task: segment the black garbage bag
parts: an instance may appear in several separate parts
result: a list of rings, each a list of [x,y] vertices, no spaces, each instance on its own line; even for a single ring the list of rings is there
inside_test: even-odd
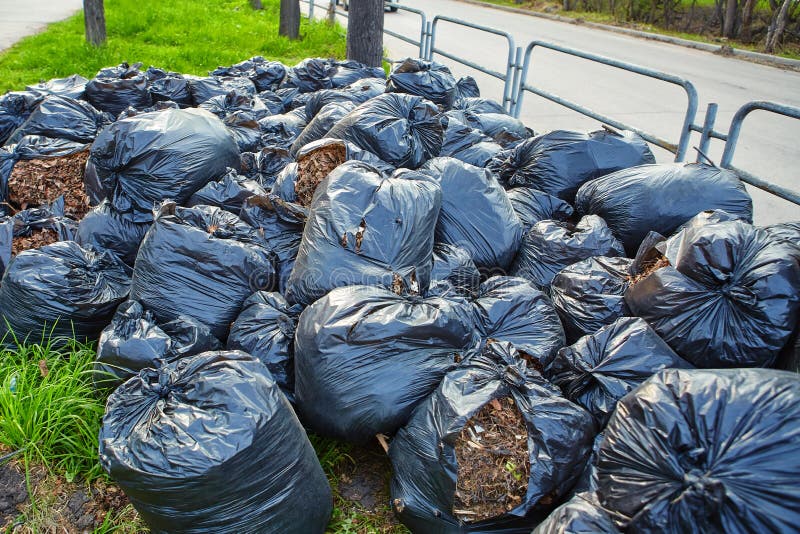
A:
[[[37,108],[17,130],[7,139],[9,144],[17,142],[23,137],[29,135],[37,135],[47,137],[64,139],[84,143],[91,143],[95,138],[100,130],[111,123],[113,119],[109,114],[99,112],[87,102],[59,96],[52,95],[44,98]]]
[[[284,99],[276,93],[272,91],[261,91],[257,96],[265,107],[266,107],[270,115],[281,114],[286,111]]]
[[[406,422],[412,410],[436,388],[443,375],[455,366],[459,355],[475,342],[474,321],[469,303],[465,299],[453,295],[441,297],[400,296],[384,288],[365,286],[336,288],[304,310],[300,317],[295,338],[295,396],[301,418],[317,433],[356,443],[366,443],[378,433],[391,435]]]
[[[595,256],[625,256],[624,248],[606,225],[602,218],[592,215],[584,216],[577,224],[561,221],[545,220],[534,224],[528,232],[524,234],[522,244],[510,272],[512,276],[520,276],[530,281],[543,290],[550,287],[553,279],[562,269],[579,261]]]
[[[480,272],[466,249],[444,243],[435,243],[433,250],[433,265],[431,273],[431,280],[443,280],[449,282],[458,293],[464,295],[470,295],[477,290],[480,284]]]
[[[471,76],[465,76],[456,81],[455,100],[458,100],[464,98],[475,98],[480,97],[480,89],[475,79]]]
[[[794,222],[781,223],[764,227],[764,230],[774,239],[779,240],[790,246],[795,250],[795,254],[800,262],[800,221]]]
[[[673,369],[660,372],[621,400],[607,427],[605,440],[601,444],[598,465],[598,494],[600,503],[618,517],[622,528],[629,532],[675,532],[708,533],[793,532],[800,523],[800,489],[796,483],[800,474],[800,465],[794,460],[800,429],[800,377],[792,373],[764,369],[688,370]]]
[[[258,121],[262,134],[262,144],[265,146],[278,146],[288,150],[306,126],[305,117],[305,113],[303,109],[293,111],[278,115],[266,116]]]
[[[331,77],[331,81],[334,88],[341,88],[346,87],[365,79],[385,79],[386,75],[382,67],[373,67],[354,60],[329,60],[335,69]]]
[[[23,124],[43,98],[42,94],[38,92],[24,91],[26,92],[10,92],[4,95],[0,95],[0,146],[4,145],[9,137],[19,126]]]
[[[235,76],[248,78],[255,86],[259,92],[277,88],[286,74],[286,68],[282,63],[275,61],[269,61],[261,56],[256,56],[228,67],[219,67],[210,73],[213,76]]]
[[[127,298],[130,287],[129,269],[113,254],[84,249],[73,241],[63,241],[48,246],[22,252],[15,257],[4,273],[0,287],[0,338],[11,344],[12,340],[36,342],[52,339],[58,342],[72,338],[82,341],[94,340],[109,321],[117,306]]]
[[[450,109],[456,97],[456,81],[451,72],[445,65],[432,61],[409,57],[398,63],[393,69],[388,78],[386,92],[405,93],[423,97],[433,102],[446,110]]]
[[[289,305],[281,294],[260,291],[255,293],[244,302],[241,312],[233,323],[227,343],[227,350],[241,350],[260,360],[266,367],[289,401],[294,403],[294,338],[298,320],[303,308],[298,305]]]
[[[420,170],[438,183],[442,191],[442,203],[435,231],[435,241],[461,247],[468,251],[477,267],[482,271],[496,274],[495,271],[505,272],[513,261],[522,240],[522,225],[515,213],[505,191],[488,170],[470,165],[452,158],[436,158],[427,162]]]
[[[92,80],[88,81],[85,87],[85,99],[98,110],[110,113],[115,117],[129,106],[138,109],[148,107],[153,103],[147,84],[147,79],[144,74],[140,72],[141,63],[133,64],[123,63],[118,66],[101,69]]]
[[[150,67],[145,73],[148,83],[148,88],[151,98],[154,103],[165,101],[174,102],[183,108],[194,105],[188,79],[179,73],[165,71],[161,69]]]
[[[90,162],[95,168],[99,184],[86,183],[88,191],[101,188],[92,195],[97,199],[108,198],[118,212],[131,214],[134,222],[151,222],[154,205],[169,198],[180,204],[185,203],[191,195],[212,180],[222,177],[228,167],[239,169],[240,154],[234,140],[219,120],[209,113],[201,110],[188,109],[184,110],[168,110],[145,114],[119,121],[102,131],[91,148]]]
[[[151,531],[176,533],[211,532],[228,534],[248,532],[323,533],[330,517],[332,506],[331,489],[305,432],[273,378],[259,361],[240,351],[204,352],[155,369],[147,369],[118,388],[109,398],[99,438],[100,462],[115,482],[119,484]]]
[[[246,199],[255,195],[266,195],[267,193],[258,182],[239,175],[235,170],[231,169],[218,181],[210,182],[192,195],[186,203],[187,208],[200,205],[215,206],[238,215]]]
[[[489,163],[498,153],[502,151],[502,147],[498,144],[492,141],[486,141],[475,144],[470,147],[457,152],[452,155],[453,158],[478,167],[485,168]]]
[[[324,138],[333,127],[337,123],[357,106],[351,102],[343,102],[341,103],[332,103],[325,105],[305,127],[292,144],[290,151],[295,156],[303,147],[312,142]]]
[[[192,101],[195,106],[199,106],[214,97],[223,96],[231,92],[255,96],[257,92],[255,85],[248,78],[233,76],[210,76],[205,78],[189,77],[189,89],[192,97]]]
[[[573,487],[572,493],[577,494],[585,492],[596,492],[598,484],[597,465],[600,447],[605,436],[604,432],[600,432],[595,436],[590,457],[586,464],[583,472]]]
[[[541,371],[542,364],[552,359],[558,350],[565,345],[564,331],[557,315],[551,303],[546,296],[524,279],[504,276],[495,276],[481,284],[473,299],[477,325],[483,340],[498,340],[512,343],[530,365]]]
[[[515,212],[523,225],[523,231],[527,232],[533,225],[543,220],[569,221],[573,216],[574,210],[568,203],[556,197],[530,187],[518,187],[508,191],[507,195]]]
[[[543,375],[561,389],[565,397],[582,406],[592,415],[599,429],[606,425],[619,399],[656,373],[667,368],[693,369],[694,367],[674,353],[670,348],[643,319],[634,317],[623,317],[611,324],[601,328],[593,334],[581,338],[574,344],[559,350],[551,360],[545,362]]]
[[[341,104],[353,104],[353,108],[369,99],[370,98],[364,98],[361,94],[338,89],[325,89],[309,94],[304,107],[306,116],[306,121],[311,122],[318,113],[327,105],[332,103]]]
[[[76,99],[83,99],[85,95],[85,87],[89,80],[77,74],[74,74],[67,77],[61,78],[55,78],[32,85],[27,85],[25,90],[46,95],[55,95],[67,98]]]
[[[386,179],[376,168],[362,162],[351,161],[338,166],[319,186],[313,200],[294,268],[289,278],[286,296],[291,303],[310,304],[336,287],[355,284],[374,285],[423,292],[427,289],[430,278],[435,227],[441,204],[441,188],[421,173],[402,169]]]
[[[133,221],[128,214],[119,213],[113,207],[109,201],[105,200],[86,214],[79,224],[75,236],[75,241],[85,248],[92,247],[96,250],[108,250],[114,253],[128,266],[133,266],[140,245],[147,231],[151,227],[150,223],[138,223]]]
[[[120,305],[110,323],[100,334],[94,368],[94,384],[97,389],[114,389],[143,369],[153,367],[185,357],[221,348],[219,341],[213,336],[208,328],[189,317],[181,316],[175,320],[159,324],[151,312],[146,310],[137,301],[126,301]]]
[[[222,119],[238,111],[243,111],[248,112],[258,119],[271,115],[269,111],[261,100],[253,94],[234,90],[221,95],[215,96],[207,100],[198,106],[200,108],[210,112]]]
[[[442,147],[440,152],[440,156],[451,156],[456,153],[463,151],[481,142],[490,140],[481,131],[466,125],[455,118],[447,117],[446,124],[444,128],[444,134]]]
[[[321,89],[328,89],[333,88],[333,84],[332,77],[335,73],[337,69],[333,62],[320,58],[307,58],[293,67],[287,69],[286,76],[281,84],[281,88],[296,88],[302,93],[308,93],[317,91]]]
[[[624,294],[630,283],[634,260],[623,257],[613,257],[595,256],[575,263],[564,268],[553,278],[550,290],[550,296],[565,329],[567,340],[571,343],[576,341],[582,336],[591,334],[622,317],[630,316],[631,312],[625,302]]]
[[[420,97],[402,94],[388,93],[372,99],[359,106],[338,122],[328,133],[327,137],[343,139],[375,154],[383,160],[397,167],[418,168],[426,161],[439,155],[443,140],[443,119],[439,115],[436,106]]]
[[[654,231],[664,235],[669,235],[685,222],[704,210],[719,209],[752,223],[752,200],[739,178],[731,171],[700,163],[676,163],[647,165],[622,170],[584,184],[578,192],[575,205],[580,214],[595,214],[604,218],[616,237],[622,241],[629,254],[633,255],[648,232]]]
[[[474,97],[463,97],[456,100],[453,106],[453,109],[472,113],[473,114],[480,114],[489,113],[502,114],[506,113],[502,105],[496,101],[484,98]]]
[[[564,504],[560,506],[549,515],[546,520],[538,525],[531,534],[619,534],[619,530],[615,525],[609,513],[601,507],[595,493],[581,493],[576,495]]]
[[[536,371],[526,365],[512,345],[504,342],[489,343],[483,351],[469,356],[462,365],[446,374],[438,388],[415,410],[406,426],[399,430],[389,449],[393,469],[391,496],[394,509],[401,521],[414,532],[468,533],[485,533],[494,532],[528,534],[545,516],[552,503],[566,495],[581,472],[589,455],[593,436],[591,418],[583,409],[568,401]],[[475,414],[488,403],[509,397],[513,399],[526,424],[530,472],[526,494],[520,503],[507,513],[477,522],[464,522],[455,516],[454,507],[458,476],[458,466],[455,447],[461,431]]]
[[[245,152],[241,154],[241,175],[245,176],[256,181],[263,187],[268,189],[272,187],[278,174],[282,171],[285,166],[294,161],[288,150],[280,147],[271,146],[265,147],[259,151],[254,153]]]
[[[0,278],[12,259],[14,238],[27,237],[36,231],[47,230],[54,232],[58,241],[72,240],[76,232],[76,225],[74,221],[65,217],[64,210],[64,197],[60,197],[52,204],[20,211],[9,217],[0,217]]]
[[[143,114],[157,111],[161,111],[169,109],[181,109],[181,106],[174,102],[170,101],[158,101],[153,105],[146,108],[137,109],[132,107],[129,107],[122,111],[116,119],[117,121]]]
[[[663,252],[670,265],[659,269],[626,290],[625,299],[633,314],[646,320],[667,343],[682,357],[700,368],[770,366],[786,343],[797,321],[800,308],[800,267],[791,246],[772,238],[769,233],[742,221],[725,221],[717,223],[695,225],[691,224],[665,242]]]
[[[269,244],[277,256],[278,274],[278,290],[285,295],[289,277],[293,269],[302,238],[305,223],[307,216],[307,210],[297,204],[286,202],[277,196],[270,194],[263,196],[253,196],[244,201],[240,214],[241,219],[255,229]]]
[[[475,113],[471,111],[457,110],[452,110],[446,113],[450,118],[454,118],[471,127],[479,130],[504,148],[509,148],[532,136],[534,132],[525,126],[520,120],[510,116],[503,111],[495,113]]]
[[[224,118],[223,123],[236,142],[238,149],[242,152],[255,152],[264,147],[260,125],[252,113],[243,111],[235,111]]]
[[[572,203],[579,187],[588,181],[622,169],[655,162],[655,159],[646,142],[638,135],[628,131],[620,133],[603,130],[586,133],[558,130],[529,139],[515,147],[507,156],[502,154],[490,165],[498,173],[500,181],[509,187],[526,186],[535,188]]]
[[[165,202],[156,214],[156,219],[141,245],[136,259],[131,290],[131,297],[153,312],[158,320],[164,322],[178,318],[179,314],[190,316],[210,328],[214,336],[222,341],[226,339],[229,327],[238,314],[245,299],[258,290],[272,291],[277,281],[276,258],[266,241],[257,231],[234,215],[219,208],[207,206],[188,208],[177,207],[173,202]]]

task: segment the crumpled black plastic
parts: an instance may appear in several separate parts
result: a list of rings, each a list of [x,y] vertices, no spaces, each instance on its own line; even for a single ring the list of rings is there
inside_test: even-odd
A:
[[[289,152],[296,156],[299,151],[309,143],[319,140],[326,136],[333,126],[349,113],[355,109],[356,103],[348,102],[326,104],[310,121],[294,141]]]
[[[84,247],[91,246],[97,250],[108,250],[117,254],[122,261],[132,267],[141,243],[151,223],[136,223],[126,214],[118,213],[108,201],[104,201],[87,213],[78,225],[74,240]]]
[[[211,532],[229,534],[248,532],[297,532],[320,534],[325,530],[333,507],[331,490],[309,440],[287,401],[263,364],[240,351],[208,352],[154,369],[147,369],[118,388],[109,398],[99,438],[100,463],[127,495],[143,520],[153,532]]]
[[[253,113],[246,111],[234,111],[226,116],[223,120],[223,123],[235,140],[238,148],[242,152],[255,152],[264,147],[264,142],[260,126]]]
[[[382,67],[373,67],[354,60],[327,60],[334,65],[335,69],[331,79],[334,88],[341,88],[349,86],[363,80],[378,79],[385,80],[386,75]]]
[[[470,256],[469,252],[462,248],[444,243],[435,243],[433,250],[433,265],[431,273],[431,280],[443,280],[449,282],[458,293],[464,295],[469,295],[478,289],[480,282],[480,272]]]
[[[505,191],[488,170],[467,164],[452,158],[436,158],[427,162],[420,170],[438,183],[442,191],[442,203],[435,231],[435,241],[461,247],[468,251],[479,270],[489,273],[505,272],[513,261],[522,241],[522,225],[515,213]]]
[[[129,269],[112,253],[84,249],[73,241],[62,241],[54,244],[22,252],[15,257],[6,270],[0,285],[0,340],[4,337],[7,344],[14,341],[45,342],[51,339],[58,343],[73,338],[81,341],[94,340],[109,321],[117,306],[127,298],[130,286]]]
[[[0,95],[0,146],[4,145],[9,137],[28,117],[34,110],[43,97],[41,93],[29,91],[22,92],[10,92],[4,95]]]
[[[55,78],[33,85],[27,85],[25,90],[46,95],[57,95],[63,97],[74,99],[82,99],[85,95],[85,87],[89,80],[77,74],[75,74],[62,78]]]
[[[85,98],[98,110],[110,113],[115,117],[129,106],[138,109],[148,107],[153,103],[147,84],[147,80],[144,74],[140,72],[141,62],[131,65],[122,62],[119,66],[103,68],[97,73],[95,77],[86,83],[85,90]]]
[[[341,104],[353,104],[353,108],[357,105],[366,101],[370,98],[362,98],[359,94],[337,89],[325,89],[309,94],[304,106],[307,122],[311,122],[318,113],[327,105],[332,103]]]
[[[109,114],[100,112],[87,102],[59,96],[52,95],[44,98],[37,108],[27,119],[8,139],[8,143],[14,143],[27,135],[38,135],[46,137],[65,139],[72,141],[84,143],[91,143],[101,129],[111,123],[113,119]]]
[[[245,200],[254,195],[266,195],[266,190],[256,181],[240,175],[233,169],[229,169],[227,173],[220,180],[210,182],[191,196],[186,203],[186,207],[192,207],[200,205],[215,206],[238,215]]]
[[[693,366],[678,356],[643,319],[636,317],[624,317],[590,335],[582,337],[573,345],[560,349],[551,360],[545,362],[543,375],[561,389],[565,397],[580,405],[592,414],[599,430],[606,425],[619,399],[656,373],[667,368],[693,369]]]
[[[25,210],[16,213],[12,216],[7,218],[0,218],[0,278],[11,261],[13,238],[30,236],[33,231],[45,229],[55,231],[60,242],[73,239],[76,232],[76,223],[72,220],[65,217],[64,210],[64,197],[59,197],[53,204]]]
[[[568,203],[556,197],[530,187],[517,187],[508,191],[507,195],[515,212],[523,225],[523,231],[527,232],[535,223],[544,220],[569,221],[573,216],[574,210]]]
[[[272,146],[262,148],[260,151],[254,153],[244,152],[241,155],[241,170],[240,174],[247,177],[255,180],[265,188],[271,188],[278,174],[282,171],[285,166],[294,161],[288,150],[280,147]]]
[[[210,76],[204,78],[192,77],[188,77],[189,83],[189,89],[192,97],[192,101],[195,106],[199,106],[214,97],[225,95],[232,91],[241,94],[256,95],[257,91],[255,85],[248,79],[244,77],[232,76]]]
[[[664,243],[663,252],[670,265],[656,271],[626,290],[625,299],[633,314],[646,320],[679,355],[700,368],[770,366],[787,341],[797,321],[800,308],[800,267],[791,246],[772,238],[768,232],[739,220],[710,223],[701,220],[699,224],[690,224]]]
[[[800,488],[797,484],[800,465],[793,460],[800,434],[800,376],[790,372],[759,369],[710,370],[665,370],[650,379],[619,402],[601,443],[598,464],[598,494],[601,504],[619,518],[621,526],[629,532],[658,533],[669,532],[734,534],[756,532],[793,532],[800,523]]]
[[[286,76],[281,84],[281,88],[297,88],[300,92],[305,93],[315,92],[321,89],[329,89],[333,87],[333,82],[331,78],[336,70],[335,65],[330,61],[320,58],[307,58],[296,65],[287,69]]]
[[[598,484],[597,465],[600,447],[605,436],[604,432],[600,431],[595,437],[592,447],[591,454],[580,477],[579,477],[572,490],[574,494],[586,492],[596,492]]]
[[[444,133],[443,122],[435,105],[420,97],[403,94],[387,93],[374,98],[359,106],[342,119],[328,132],[327,137],[343,139],[375,154],[383,160],[398,168],[404,167],[414,169],[419,167],[428,160],[439,155],[442,145]]]
[[[464,151],[476,144],[490,140],[481,131],[466,125],[456,118],[447,116],[442,147],[440,152],[440,156],[452,156],[457,153]]]
[[[800,221],[794,222],[780,223],[764,227],[764,230],[774,239],[782,241],[792,247],[795,251],[799,262],[800,260]]]
[[[218,67],[210,73],[213,76],[236,76],[248,78],[255,86],[259,92],[277,88],[286,74],[286,68],[282,63],[275,61],[268,61],[262,56],[256,56],[228,67]]]
[[[270,194],[263,196],[252,196],[245,201],[240,212],[241,219],[255,229],[268,243],[277,256],[278,272],[278,289],[281,293],[285,294],[289,277],[292,271],[302,238],[305,223],[308,213],[306,209],[298,204],[283,201],[280,197]]]
[[[480,89],[475,79],[471,76],[466,76],[458,79],[456,83],[455,96],[455,100],[466,98],[475,98],[480,97]]]
[[[536,371],[526,365],[512,345],[504,342],[489,343],[482,352],[470,355],[459,367],[449,372],[428,399],[417,407],[407,425],[399,430],[389,449],[393,469],[391,496],[394,509],[400,520],[414,532],[528,534],[537,523],[545,518],[551,500],[566,495],[581,472],[589,455],[593,436],[591,417],[580,407],[568,401]],[[527,424],[530,461],[530,474],[527,493],[522,503],[506,514],[474,523],[461,523],[452,513],[458,471],[454,444],[464,426],[481,407],[492,400],[506,397],[513,398]]]
[[[678,163],[647,165],[622,170],[584,184],[577,193],[575,206],[580,214],[597,214],[603,218],[630,255],[634,254],[648,232],[654,231],[666,236],[700,212],[715,209],[723,210],[738,218],[752,222],[752,200],[744,185],[732,171],[698,163]]]
[[[265,146],[277,146],[289,150],[291,146],[306,126],[304,109],[298,109],[283,114],[264,117],[258,121],[262,134],[262,144]]]
[[[568,341],[573,342],[582,336],[591,334],[621,317],[630,316],[630,311],[624,299],[624,294],[630,283],[634,260],[623,257],[595,256],[575,263],[564,268],[553,278],[550,290],[550,296],[564,326]]]
[[[493,113],[502,114],[506,113],[502,105],[495,101],[490,99],[477,97],[463,97],[456,100],[453,106],[453,110],[460,110],[474,114]]]
[[[551,359],[565,344],[564,331],[555,310],[546,295],[521,278],[495,276],[482,283],[472,300],[476,316],[476,323],[483,340],[498,340],[512,343],[517,350],[523,353],[529,364],[541,371],[541,365]]]
[[[412,291],[425,292],[430,279],[435,228],[441,204],[441,190],[437,184],[418,172],[400,169],[387,179],[376,168],[359,161],[349,161],[337,167],[319,186],[312,202],[294,268],[288,282],[286,297],[292,303],[310,304],[338,286],[362,284],[388,287],[397,286]]]
[[[378,433],[392,434],[406,422],[413,409],[437,387],[442,376],[455,366],[458,356],[475,342],[475,330],[471,307],[465,299],[453,295],[441,297],[400,296],[384,288],[365,286],[336,288],[304,310],[298,323],[295,340],[295,390],[297,406],[302,418],[315,432],[351,442],[366,443]]]
[[[390,73],[386,87],[386,92],[405,93],[423,97],[433,102],[446,110],[451,108],[456,96],[456,81],[449,68],[442,64],[432,61],[409,57],[399,62]]]
[[[559,221],[547,220],[538,222],[525,234],[517,256],[511,268],[510,275],[523,277],[542,289],[549,288],[553,279],[562,269],[579,261],[595,256],[625,256],[624,248],[599,216],[590,215],[584,217],[576,224]]]
[[[188,78],[179,73],[169,72],[153,67],[149,67],[145,73],[148,83],[148,90],[154,103],[165,101],[169,101],[177,103],[181,107],[193,106],[193,101]]]
[[[628,131],[619,133],[603,130],[587,133],[558,130],[526,140],[506,154],[501,154],[490,165],[499,176],[500,181],[509,187],[526,186],[535,188],[569,202],[573,202],[579,187],[588,181],[622,169],[655,162],[655,158],[646,142],[638,135]]]
[[[97,389],[114,389],[143,369],[153,367],[185,357],[221,348],[220,342],[213,336],[207,327],[187,316],[180,316],[175,320],[159,324],[151,312],[144,309],[137,301],[126,301],[120,305],[110,323],[101,333],[97,347],[97,354],[94,366],[94,384]]]
[[[592,493],[579,493],[552,512],[545,521],[539,524],[531,534],[619,534],[619,530],[614,524],[612,519],[608,512],[599,505],[596,494]]]
[[[257,290],[272,290],[277,282],[276,257],[266,241],[254,228],[243,222],[235,215],[216,207],[202,206],[191,208],[178,207],[172,202],[165,202],[156,214],[155,220],[140,247],[135,264],[131,289],[131,299],[139,301],[144,307],[152,311],[158,320],[164,322],[175,319],[182,314],[192,317],[210,328],[215,337],[223,341],[227,338],[228,329],[240,310],[244,300]]]
[[[212,180],[222,177],[228,167],[238,169],[240,164],[240,154],[235,142],[222,123],[208,112],[193,109],[171,110],[143,114],[117,122],[102,131],[91,148],[90,161],[96,171],[99,184],[85,183],[96,199],[108,198],[118,212],[131,214],[135,222],[151,222],[153,207],[164,200],[171,199],[180,204],[185,203],[192,194]]]
[[[242,310],[231,327],[227,343],[227,350],[241,350],[260,360],[266,367],[290,402],[294,402],[294,338],[298,320],[303,308],[298,305],[290,305],[280,293],[258,291],[251,296],[243,303]]]

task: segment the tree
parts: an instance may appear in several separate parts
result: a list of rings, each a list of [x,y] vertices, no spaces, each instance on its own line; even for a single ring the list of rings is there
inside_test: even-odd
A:
[[[765,51],[772,54],[781,40],[785,29],[788,17],[789,7],[791,0],[784,0],[779,10],[774,16],[768,32],[765,47]]]
[[[104,8],[104,0],[83,0],[85,29],[86,41],[95,46],[100,46],[106,43],[106,30]]]
[[[290,39],[294,40],[299,38],[300,14],[300,9],[299,0],[281,0],[280,5],[279,35],[285,36]]]
[[[383,56],[383,40],[384,0],[354,0],[350,5],[348,20],[347,45],[347,58],[361,62],[371,66],[381,67]]]
[[[735,37],[736,24],[738,3],[737,0],[727,0],[725,13],[723,27],[723,36],[730,39]]]
[[[262,0],[250,0],[250,4],[253,10],[263,10]]]

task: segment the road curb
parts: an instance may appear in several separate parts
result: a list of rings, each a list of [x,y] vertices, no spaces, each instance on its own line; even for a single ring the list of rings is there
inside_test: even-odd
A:
[[[457,0],[464,3],[486,7],[503,11],[551,20],[575,25],[579,25],[603,30],[644,39],[656,41],[713,53],[719,55],[758,62],[763,64],[796,70],[800,70],[800,60],[787,58],[730,47],[729,45],[717,45],[684,39],[671,36],[641,31],[627,28],[580,20],[553,14],[537,12],[524,9],[484,2],[479,0]]]

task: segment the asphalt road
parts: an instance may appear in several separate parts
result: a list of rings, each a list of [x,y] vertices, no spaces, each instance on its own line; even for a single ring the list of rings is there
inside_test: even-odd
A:
[[[425,11],[429,17],[441,14],[504,30],[513,36],[517,45],[524,47],[533,39],[543,40],[644,66],[686,78],[696,86],[700,101],[697,122],[701,124],[708,102],[718,103],[717,128],[726,131],[736,110],[748,100],[770,100],[800,106],[800,73],[757,64],[678,46],[631,37],[611,32],[507,12],[452,0],[401,0],[403,4]],[[529,82],[607,115],[677,142],[687,100],[682,88],[580,59],[542,49],[536,52]],[[793,189],[800,189],[800,122],[757,110],[746,119],[734,161],[737,166]],[[504,38],[443,22],[437,30],[436,47],[501,72],[505,69],[508,48]],[[600,127],[597,122],[530,93],[525,96],[521,119],[537,131],[560,129],[590,130]],[[756,223],[763,224],[800,219],[800,207],[750,187],[756,206]],[[476,78],[485,96],[500,100],[502,96],[502,82],[439,56],[459,76],[469,74]],[[385,27],[398,33],[418,38],[420,27],[418,14],[400,11],[386,14]],[[385,46],[392,59],[418,55],[418,48],[386,35]],[[722,142],[714,141],[708,155],[717,162],[722,153]],[[659,161],[670,161],[670,154],[658,148],[656,152]],[[696,152],[692,150],[688,157],[694,160]],[[690,146],[697,144],[697,135]]]
[[[82,0],[0,0],[0,50],[7,48],[20,39],[26,36],[40,31],[45,28],[47,24],[67,18],[82,8]]]

